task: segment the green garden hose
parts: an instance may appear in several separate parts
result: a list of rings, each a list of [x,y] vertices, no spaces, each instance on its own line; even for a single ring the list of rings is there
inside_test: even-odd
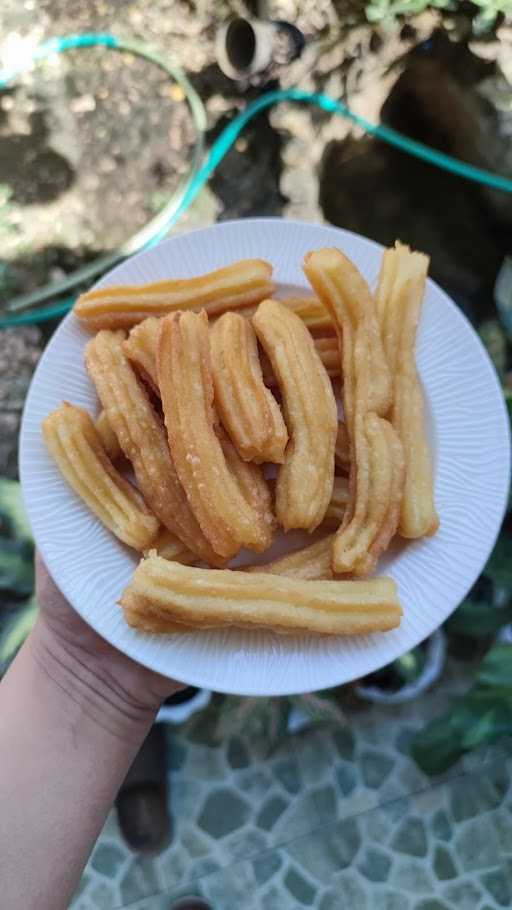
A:
[[[284,101],[313,105],[329,113],[344,117],[371,135],[425,162],[472,181],[505,192],[512,192],[512,180],[460,160],[414,140],[382,124],[372,124],[353,112],[342,102],[321,93],[314,93],[295,88],[268,92],[250,104],[228,124],[212,145],[203,163],[206,115],[203,103],[183,72],[140,44],[121,40],[110,34],[83,33],[50,40],[36,49],[28,62],[16,69],[0,72],[0,89],[8,85],[37,61],[71,49],[100,46],[137,55],[154,62],[170,75],[182,88],[189,104],[197,132],[197,138],[188,177],[158,215],[116,251],[81,268],[62,280],[11,300],[0,317],[0,327],[41,322],[62,315],[72,307],[75,297],[69,297],[43,307],[37,306],[49,298],[58,296],[92,280],[129,255],[157,244],[189,207],[248,123],[263,110]],[[27,314],[19,312],[30,307],[38,307]]]

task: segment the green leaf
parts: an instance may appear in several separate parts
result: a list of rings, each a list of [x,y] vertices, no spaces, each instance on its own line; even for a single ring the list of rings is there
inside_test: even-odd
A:
[[[500,628],[512,622],[512,603],[506,607],[498,608],[488,602],[480,602],[469,599],[464,601],[449,619],[445,625],[446,630],[450,633],[464,635],[472,637],[493,637]]]
[[[30,631],[35,621],[37,614],[37,603],[34,595],[27,603],[20,607],[14,618],[8,622],[0,635],[0,672],[3,673],[23,643]]]
[[[32,536],[31,531],[22,500],[21,489],[19,482],[4,478],[0,478],[0,526],[5,527],[5,531],[9,536],[18,538],[23,540],[32,541]]]
[[[512,705],[512,644],[506,643],[498,643],[492,647],[483,660],[481,667],[476,679],[476,691],[490,691],[491,696],[509,698]]]
[[[0,538],[0,591],[7,591],[20,597],[32,595],[34,581],[33,553],[31,545],[26,542],[21,542]]]
[[[441,773],[451,766],[462,754],[484,744],[492,743],[502,735],[512,734],[512,644],[501,643],[494,646],[484,658],[473,687],[465,697],[454,702],[450,709],[427,725],[425,729],[414,737],[411,747],[412,756],[427,775]]]
[[[508,534],[502,532],[489,559],[482,573],[492,580],[497,590],[498,596],[500,593],[508,598],[512,598],[512,540]]]

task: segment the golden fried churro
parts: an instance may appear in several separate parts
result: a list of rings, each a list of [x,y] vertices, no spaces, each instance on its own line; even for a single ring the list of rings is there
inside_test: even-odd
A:
[[[226,313],[215,322],[210,331],[211,356],[216,407],[223,424],[241,456],[247,461],[283,463],[288,433],[279,407],[271,392],[264,386],[256,336],[249,320],[236,313]]]
[[[374,571],[379,557],[388,547],[398,528],[404,483],[405,468],[403,448],[397,433],[389,422],[371,415],[380,423],[380,431],[383,435],[388,449],[388,458],[391,465],[391,477],[387,505],[387,509],[376,507],[376,501],[379,494],[375,488],[378,475],[376,469],[372,473],[372,497],[375,511],[377,511],[380,525],[365,555],[360,558],[353,570],[353,574],[357,576],[364,576]]]
[[[292,297],[280,298],[279,301],[298,316],[304,323],[313,335],[331,335],[335,333],[335,327],[327,310],[317,297]],[[244,317],[251,318],[256,313],[257,306],[243,308],[240,312]]]
[[[253,319],[255,331],[272,364],[282,396],[284,414],[290,438],[283,465],[279,469],[276,487],[276,515],[284,529],[299,528],[314,530],[322,521],[331,498],[334,475],[334,451],[337,428],[337,408],[331,384],[314,346],[311,335],[298,317],[277,301],[268,300],[261,303]]]
[[[92,330],[130,328],[149,316],[162,316],[180,310],[192,309],[197,310],[204,309],[211,315],[254,304],[270,295],[273,290],[271,265],[260,258],[239,261],[201,276],[185,279],[166,280],[139,286],[119,286],[97,289],[81,295],[74,306],[74,313],[86,327]]]
[[[338,426],[335,450],[335,459],[336,465],[343,469],[349,468],[351,459],[350,456],[350,439],[346,424],[342,421],[338,421]]]
[[[335,534],[329,534],[310,545],[263,564],[244,567],[243,571],[254,573],[267,573],[305,580],[312,580],[333,579],[331,564],[332,548]]]
[[[111,461],[116,461],[121,457],[122,453],[119,443],[110,423],[106,413],[103,409],[96,419],[95,424],[96,430],[100,437],[105,450]]]
[[[187,565],[192,565],[198,562],[198,556],[190,550],[183,544],[179,538],[166,528],[163,528],[152,543],[151,549],[156,551],[160,557]],[[148,555],[150,551],[146,550],[144,555]]]
[[[401,439],[405,457],[405,482],[402,500],[399,530],[403,537],[415,538],[432,535],[437,530],[439,523],[434,501],[432,462],[425,431],[423,397],[415,361],[415,345],[429,261],[425,255],[411,251],[408,247],[397,243],[394,249],[385,250],[377,294],[377,300],[385,351],[393,377],[393,402],[391,420]]]
[[[313,288],[330,314],[337,330],[343,363],[343,378],[346,383],[345,365],[351,362],[347,352],[353,347],[355,331],[360,321],[365,320],[370,354],[370,378],[368,404],[368,409],[384,416],[387,412],[391,403],[391,379],[383,348],[375,304],[367,284],[356,267],[338,249],[326,248],[308,254],[305,258],[304,270]],[[349,423],[352,419],[350,395],[346,395],[348,407],[346,418]]]
[[[191,509],[178,477],[169,449],[164,426],[153,409],[147,393],[138,379],[123,350],[124,332],[101,331],[87,345],[85,355],[87,369],[94,383],[103,406],[124,454],[132,464],[139,487],[146,502],[162,524],[178,536],[187,547],[207,562],[218,565],[222,562],[215,553],[202,531]]]
[[[151,555],[139,564],[120,601],[128,622],[136,623],[147,606],[150,615],[202,629],[221,626],[270,629],[279,632],[302,632],[326,634],[356,634],[364,632],[383,631],[396,627],[400,623],[401,611],[397,598],[395,583],[389,577],[360,581],[305,581],[264,573],[252,573],[224,570],[208,570],[187,567]]]
[[[156,354],[161,321],[158,317],[149,317],[133,327],[124,343],[124,350],[130,361],[136,366],[139,373],[146,381],[156,394],[159,394],[156,360]]]
[[[138,550],[143,550],[152,542],[158,532],[158,521],[150,512],[140,494],[115,468],[108,457],[90,415],[80,408],[65,403],[43,420],[43,433],[46,444],[64,477],[73,489],[101,521],[124,543]]]
[[[240,456],[237,450],[223,429],[219,426],[216,430],[227,465],[243,496],[249,505],[258,514],[263,530],[261,531],[262,537],[268,541],[267,546],[271,544],[276,528],[277,523],[272,510],[273,501],[271,491],[260,466],[254,463],[245,462]]]
[[[216,552],[228,558],[234,555],[243,546],[259,551],[267,548],[271,539],[271,528],[245,498],[228,466],[215,430],[215,418],[207,315],[188,312],[169,316],[163,320],[159,338],[157,363],[159,384],[170,446],[178,474],[185,489],[191,506],[203,530]]]
[[[368,299],[361,292],[360,283],[351,268],[347,269],[345,259],[335,250],[321,250],[306,257],[305,271],[314,288],[333,315],[340,335],[344,384],[344,406],[346,423],[350,444],[350,501],[333,544],[333,568],[336,573],[353,572],[359,574],[368,571],[389,541],[383,527],[392,528],[393,467],[390,434],[385,429],[386,421],[375,413],[375,395],[371,395],[371,386],[377,379],[371,367],[375,349],[372,322],[369,317]]]

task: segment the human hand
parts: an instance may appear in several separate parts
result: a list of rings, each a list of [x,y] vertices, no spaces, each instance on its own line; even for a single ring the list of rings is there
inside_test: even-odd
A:
[[[36,553],[36,592],[40,610],[38,620],[29,640],[33,653],[41,667],[75,700],[83,701],[87,714],[114,731],[126,736],[132,724],[145,726],[155,714],[163,700],[183,686],[179,683],[166,678],[140,665],[108,643],[86,623],[72,607],[54,583],[40,555]]]

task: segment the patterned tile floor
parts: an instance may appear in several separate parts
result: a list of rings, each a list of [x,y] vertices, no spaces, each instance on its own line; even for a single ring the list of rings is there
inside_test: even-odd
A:
[[[178,731],[169,728],[170,756],[169,776],[175,835],[171,847],[153,860],[132,855],[120,838],[114,814],[110,816],[88,864],[71,910],[168,910],[179,896],[193,892],[205,896],[216,910],[346,910],[492,910],[512,906],[512,739],[468,756],[447,774],[432,780],[420,772],[407,753],[411,733],[446,705],[447,697],[465,686],[467,666],[451,661],[443,683],[410,705],[349,712],[346,727],[326,726],[288,737],[270,757],[264,743],[237,735],[219,744],[212,739],[212,708]]]

